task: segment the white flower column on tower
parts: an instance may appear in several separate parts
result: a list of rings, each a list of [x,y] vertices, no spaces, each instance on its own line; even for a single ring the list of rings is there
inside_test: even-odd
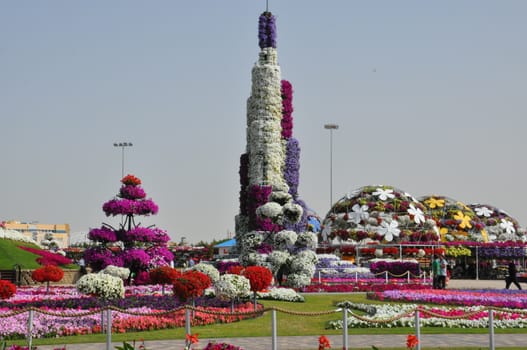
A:
[[[248,173],[249,185],[268,185],[278,188],[284,188],[286,185],[283,174],[283,167],[285,156],[281,135],[282,104],[281,91],[281,73],[277,61],[277,52],[275,47],[266,47],[261,49],[258,61],[252,69],[252,90],[247,105],[247,152],[249,156]]]

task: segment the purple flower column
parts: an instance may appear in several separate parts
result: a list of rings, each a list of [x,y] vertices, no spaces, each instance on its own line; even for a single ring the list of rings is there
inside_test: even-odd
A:
[[[265,12],[260,15],[259,20],[258,30],[259,46],[262,49],[270,47],[276,48],[276,22],[274,17],[271,12]]]

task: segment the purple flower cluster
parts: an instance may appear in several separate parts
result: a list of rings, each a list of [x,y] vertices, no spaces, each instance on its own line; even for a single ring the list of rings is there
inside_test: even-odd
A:
[[[298,223],[293,224],[289,223],[285,223],[283,227],[287,230],[290,230],[299,233],[304,232],[307,230],[308,218],[308,210],[307,206],[303,200],[299,199],[294,199],[294,203],[299,205],[302,207],[303,211],[302,216]]]
[[[292,198],[297,198],[298,194],[299,179],[300,159],[300,149],[298,140],[294,138],[289,138],[286,145],[286,152],[284,173],[284,177],[286,182],[289,187],[289,193],[294,197]]]
[[[120,188],[120,191],[119,196],[122,198],[130,199],[132,200],[143,199],[146,197],[146,193],[141,187],[132,185],[125,185]]]
[[[155,259],[161,259],[168,265],[172,261],[173,261],[174,257],[173,253],[167,248],[162,246],[155,246],[148,249],[147,249],[146,253],[150,256],[152,260]]]
[[[96,271],[103,270],[106,266],[111,265],[122,267],[123,263],[121,256],[116,256],[109,250],[104,248],[98,247],[92,247],[86,249],[84,253],[84,257],[88,265]]]
[[[104,226],[99,229],[92,229],[89,231],[88,238],[91,240],[104,243],[112,242],[116,242],[117,240],[117,236],[115,231],[107,227]]]
[[[157,214],[158,210],[158,206],[151,199],[141,200],[135,200],[123,198],[121,199],[113,199],[103,204],[103,210],[107,216],[126,215],[153,215]]]
[[[257,220],[256,209],[260,206],[268,202],[272,190],[272,186],[266,186],[252,185],[249,189],[247,199],[247,211],[249,218],[249,229],[252,230],[257,229]]]
[[[125,251],[123,255],[123,261],[125,266],[129,267],[131,271],[146,270],[148,267],[151,257],[142,249],[137,248],[133,248]]]
[[[136,241],[141,242],[162,243],[166,243],[171,239],[165,231],[158,228],[150,228],[138,226],[128,231],[123,232],[122,240],[125,242],[132,242]]]
[[[478,255],[483,258],[520,258],[525,257],[525,247],[500,247],[496,246],[492,247],[492,246],[487,247],[483,246],[478,248]]]
[[[248,216],[247,197],[247,190],[249,183],[248,175],[249,157],[248,153],[245,153],[240,156],[240,166],[239,170],[240,184],[240,193],[239,197],[240,207],[240,214],[244,216]]]
[[[259,47],[262,49],[271,47],[276,49],[276,21],[274,16],[269,12],[264,12],[259,18],[258,33],[259,43]]]
[[[293,97],[293,93],[292,84],[286,80],[282,80],[281,83],[282,109],[282,118],[281,122],[282,132],[282,138],[287,139],[292,138],[293,128],[293,119],[292,115],[293,109],[293,105],[292,101]]]

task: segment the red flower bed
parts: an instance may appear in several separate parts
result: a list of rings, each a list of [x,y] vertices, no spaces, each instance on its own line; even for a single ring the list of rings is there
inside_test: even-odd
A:
[[[28,247],[22,246],[17,247],[37,255],[41,256],[35,260],[41,265],[67,265],[72,263],[72,260],[63,256],[63,255],[56,253],[39,249]]]

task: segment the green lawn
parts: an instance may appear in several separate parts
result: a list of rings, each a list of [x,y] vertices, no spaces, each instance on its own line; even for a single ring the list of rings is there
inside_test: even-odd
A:
[[[36,245],[28,243],[6,239],[0,239],[0,270],[11,270],[15,264],[19,264],[22,269],[35,269],[41,266],[35,261],[39,256],[19,248],[17,246],[26,246],[35,248],[39,248]]]
[[[192,333],[199,333],[201,338],[226,338],[271,336],[271,312],[267,312],[264,316],[249,320],[227,324],[219,324],[191,328]],[[310,316],[299,316],[277,311],[277,326],[278,336],[319,335],[342,334],[342,330],[326,330],[325,325],[327,321],[341,318],[342,313],[336,312],[328,315]],[[260,301],[264,306],[282,308],[292,312],[321,312],[337,308],[333,305],[337,302],[346,300],[356,303],[368,303],[377,304],[381,302],[367,300],[364,293],[359,294],[312,294],[305,295],[305,303],[297,303],[274,301]],[[119,342],[142,338],[146,341],[174,339],[183,339],[185,335],[184,328],[173,329],[112,335],[112,341]],[[67,344],[97,342],[105,343],[106,335],[89,335],[87,336],[76,336],[57,339],[34,339],[34,345],[55,344],[60,345]],[[388,336],[392,334],[411,334],[415,332],[414,328],[379,329],[375,328],[361,328],[359,329],[350,329],[348,334],[384,334]],[[462,334],[473,333],[488,334],[488,329],[450,329],[446,331],[442,328],[422,328],[421,334]],[[495,334],[514,333],[527,334],[527,329],[496,329]],[[474,350],[479,348],[473,347],[460,347],[459,350]],[[404,350],[403,346],[395,349]],[[427,348],[427,350],[432,350],[435,348]],[[510,350],[515,348],[506,348]]]

